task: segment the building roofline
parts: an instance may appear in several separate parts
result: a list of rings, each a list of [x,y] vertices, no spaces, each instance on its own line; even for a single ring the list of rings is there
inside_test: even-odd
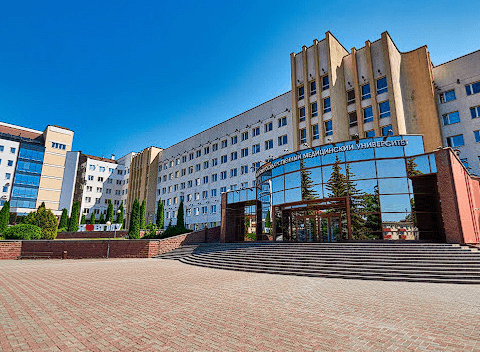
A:
[[[475,53],[480,52],[480,49],[477,50],[472,52],[471,52],[456,58],[450,60],[440,64],[434,66],[434,68],[444,65],[449,63],[463,58],[467,56],[471,55]]]
[[[0,120],[0,125],[1,125],[12,128],[29,132],[36,133],[42,135],[43,133],[43,131],[36,130],[20,126],[11,124],[5,122],[1,122]]]
[[[105,162],[109,162],[114,164],[118,164],[117,161],[118,160],[113,160],[108,158],[100,157],[84,154],[80,152],[82,154],[88,158],[99,161]]]

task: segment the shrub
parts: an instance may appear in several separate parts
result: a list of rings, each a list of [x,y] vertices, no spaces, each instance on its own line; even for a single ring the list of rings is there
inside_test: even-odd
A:
[[[0,233],[2,233],[6,231],[7,230],[10,214],[10,202],[8,201],[6,202],[5,202],[1,210],[0,211]]]
[[[37,226],[28,224],[19,224],[8,228],[5,232],[5,239],[18,239],[22,240],[41,239],[41,228]]]
[[[63,232],[67,232],[68,230],[68,228],[66,227],[62,228],[59,228],[57,232],[59,233]]]
[[[51,240],[55,239],[57,234],[57,219],[50,209],[47,209],[43,207],[39,207],[37,211],[36,221],[36,225],[41,228],[41,238]]]
[[[175,236],[180,235],[186,233],[192,232],[192,230],[186,229],[185,227],[173,226],[172,226],[167,228],[160,238],[166,238]]]
[[[146,232],[144,236],[144,238],[155,238],[156,236],[157,227],[156,224],[152,223],[148,223],[146,226]]]
[[[68,213],[67,209],[64,208],[62,211],[61,217],[60,219],[59,226],[58,224],[59,229],[62,228],[67,228],[68,226],[69,217],[68,219]]]

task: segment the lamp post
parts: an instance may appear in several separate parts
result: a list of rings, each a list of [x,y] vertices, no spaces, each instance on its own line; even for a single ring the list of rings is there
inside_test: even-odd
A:
[[[111,240],[109,237],[108,244],[106,257],[108,260],[109,256],[110,242],[110,240]],[[106,224],[107,226],[111,226],[111,222],[109,221],[107,221]]]

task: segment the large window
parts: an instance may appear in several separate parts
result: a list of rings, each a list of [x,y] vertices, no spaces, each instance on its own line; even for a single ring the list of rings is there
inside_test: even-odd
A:
[[[298,88],[298,100],[300,100],[304,99],[304,87],[302,86]]]
[[[459,134],[461,135],[458,135],[447,137],[447,146],[452,147],[452,148],[455,147],[463,146],[465,144],[463,134]]]
[[[330,97],[326,97],[328,98],[323,99],[323,113],[327,113],[331,111],[331,108]]]
[[[273,124],[274,123],[270,122],[266,124],[265,123],[264,130],[265,128],[265,133],[273,130]]]
[[[477,131],[473,131],[474,133],[475,142],[478,143],[480,142],[480,130],[475,130]]]
[[[299,108],[299,122],[301,122],[305,121],[305,107],[301,107],[303,108]]]
[[[354,89],[347,91],[347,105],[354,104],[355,102],[355,93]]]
[[[314,124],[316,125],[312,125],[312,139],[314,140],[318,140],[319,138],[319,129],[318,124]]]
[[[311,104],[311,115],[312,119],[313,117],[317,117],[318,115],[318,106],[317,102],[315,102]]]
[[[480,92],[480,81],[478,82],[466,85],[465,87],[467,96],[470,95],[475,94]]]
[[[307,139],[306,133],[306,129],[304,128],[302,129],[300,129],[300,143],[302,144],[306,143]]]
[[[260,144],[254,144],[256,145],[252,145],[252,154],[255,154],[260,152]]]
[[[349,123],[350,127],[354,127],[358,125],[357,119],[357,115],[356,111],[349,113]]]
[[[380,103],[379,102],[379,106],[380,118],[383,118],[391,116],[390,107],[389,101],[388,100]]]
[[[282,135],[284,136],[279,136],[278,139],[278,144],[279,146],[286,145],[287,143],[287,135]]]
[[[393,132],[392,125],[386,125],[388,126],[384,126],[381,128],[382,134],[382,136],[386,136],[393,135]]]
[[[370,99],[371,97],[370,89],[370,85],[368,84],[366,84],[361,86],[362,100]]]
[[[310,95],[312,95],[316,94],[316,83],[315,81],[311,81],[310,84]]]
[[[373,120],[373,111],[371,106],[370,106],[363,109],[363,119],[364,123],[372,122]]]
[[[386,77],[384,77],[377,80],[377,95],[388,92],[387,81]]]
[[[329,89],[329,77],[330,76],[326,75],[321,78],[322,80],[322,90],[326,90]]]
[[[269,141],[265,141],[265,150],[269,150],[269,149],[273,148],[273,140],[267,140]]]
[[[480,106],[478,106],[470,108],[471,117],[473,118],[477,118],[480,117]]]
[[[456,112],[454,112],[446,114],[443,115],[443,124],[445,125],[449,125],[460,122],[460,118],[459,113],[457,110]]]
[[[287,117],[281,117],[283,118],[279,118],[278,121],[278,126],[279,128],[283,126],[287,125]]]
[[[252,136],[254,137],[259,135],[260,133],[260,127],[256,127],[252,129]]]
[[[325,128],[325,136],[329,136],[333,135],[333,125],[332,120],[329,120],[324,122]]]
[[[368,138],[375,137],[375,131],[373,130],[368,130],[370,131],[365,131],[365,137]]]
[[[439,97],[440,103],[444,103],[455,100],[456,99],[455,90],[452,89],[452,90],[445,92],[439,94]]]

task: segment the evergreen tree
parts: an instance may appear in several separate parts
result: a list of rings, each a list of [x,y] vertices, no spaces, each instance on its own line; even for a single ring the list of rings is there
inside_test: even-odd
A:
[[[38,209],[39,210],[41,208],[46,208],[46,206],[44,202],[42,202]]]
[[[381,230],[382,230],[380,214],[379,193],[378,186],[374,186],[374,194],[365,194],[363,197],[363,202],[364,206],[363,211],[367,213],[364,226],[367,232],[367,237],[371,239],[377,239],[382,238]]]
[[[106,217],[106,221],[111,221],[109,222],[113,223],[113,205],[111,201],[112,200],[108,200],[108,204]]]
[[[136,239],[140,238],[140,206],[137,198],[136,197],[132,207],[132,209],[129,227],[129,238]]]
[[[340,161],[337,154],[336,158],[335,163],[332,170],[331,176],[326,185],[326,189],[330,192],[328,197],[342,197],[346,196],[346,185],[345,176],[341,172]]]
[[[84,214],[82,214],[81,220],[81,224],[86,224],[86,218]]]
[[[300,166],[301,186],[302,200],[310,200],[317,199],[318,195],[315,190],[314,192],[313,185],[313,181],[311,178],[311,171],[307,170],[304,169],[304,163],[303,159],[301,160],[300,161]]]
[[[4,233],[7,230],[9,221],[10,213],[10,201],[6,201],[8,202],[5,202],[1,210],[0,211],[0,233]]]
[[[67,209],[64,208],[62,211],[62,213],[58,227],[60,229],[68,229],[68,222],[69,218],[68,217],[68,213]]]
[[[57,219],[51,210],[44,207],[39,207],[38,211],[37,209],[36,223],[35,225],[41,228],[41,238],[51,240],[55,239],[57,235]]]
[[[407,173],[408,177],[420,175],[424,174],[423,173],[417,169],[418,164],[416,163],[415,162],[415,158],[412,157],[412,158],[407,159]]]
[[[71,216],[70,217],[68,225],[68,231],[73,232],[74,232],[78,231],[79,215],[80,210],[79,207],[79,202],[77,201],[75,201],[72,206]]]
[[[105,220],[104,215],[105,214],[101,213],[99,221],[99,224],[105,224]]]
[[[162,202],[160,198],[157,205],[157,213],[156,224],[159,229],[162,229],[164,226],[164,207]]]
[[[123,225],[124,217],[124,211],[123,204],[121,204],[118,210],[121,211],[117,213],[117,216],[116,223]]]
[[[96,218],[95,220],[95,214],[96,213],[92,212],[90,218],[90,224],[94,225],[95,223]]]
[[[145,200],[143,200],[140,207],[139,214],[139,221],[140,229],[144,229],[145,227]]]
[[[185,229],[184,212],[183,200],[181,200],[179,205],[177,217],[177,228],[182,230]]]
[[[35,225],[36,223],[36,218],[37,212],[36,211],[28,213],[26,217],[24,218],[23,223],[26,224]]]
[[[265,228],[270,228],[272,227],[271,218],[270,210],[268,210],[266,215],[265,222]]]

